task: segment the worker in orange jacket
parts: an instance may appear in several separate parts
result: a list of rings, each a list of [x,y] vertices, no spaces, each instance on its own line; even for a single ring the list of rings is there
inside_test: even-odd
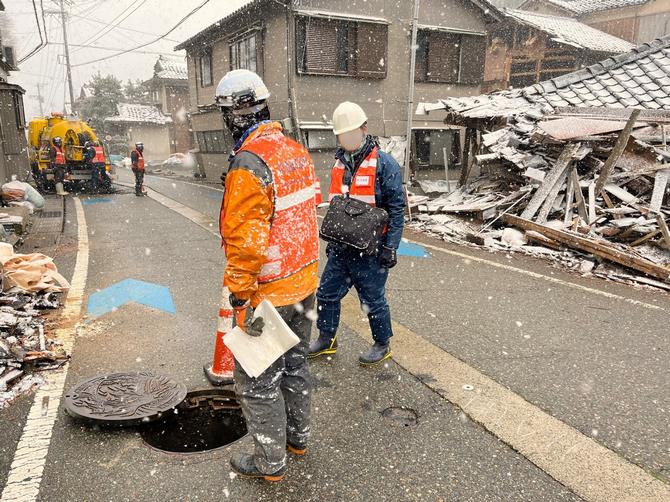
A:
[[[226,179],[220,222],[227,263],[224,275],[224,285],[231,291],[230,302],[235,312],[236,323],[250,336],[260,336],[265,321],[254,317],[253,310],[263,300],[270,301],[300,340],[299,344],[282,356],[257,378],[250,377],[236,361],[234,373],[235,390],[255,445],[254,454],[234,455],[231,460],[232,469],[243,476],[279,481],[286,471],[286,451],[299,455],[305,454],[310,427],[310,407],[311,389],[306,357],[311,329],[317,281],[319,247],[314,188],[315,180],[314,167],[308,152],[299,144],[283,135],[280,123],[271,121],[267,103],[270,93],[259,76],[247,70],[234,70],[225,75],[217,87],[216,100],[222,110],[224,122],[236,141]]]

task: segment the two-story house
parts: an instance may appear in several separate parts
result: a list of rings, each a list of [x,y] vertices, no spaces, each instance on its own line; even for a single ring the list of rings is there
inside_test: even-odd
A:
[[[172,121],[169,125],[170,145],[171,153],[185,153],[192,148],[192,138],[188,118],[188,114],[190,107],[187,62],[165,57],[161,55],[155,63],[153,77],[144,83],[149,88],[151,103],[159,109],[162,113],[171,117]]]
[[[394,0],[370,0],[363,2],[328,0],[254,0],[176,47],[186,50],[191,100],[191,122],[199,147],[198,161],[209,177],[217,178],[226,165],[231,145],[223,130],[221,115],[214,105],[214,95],[217,83],[228,70],[243,68],[255,71],[263,77],[272,94],[269,103],[273,119],[282,120],[290,134],[302,141],[312,154],[323,186],[327,187],[327,180],[336,144],[331,122],[332,112],[341,101],[350,100],[360,103],[368,114],[371,133],[383,137],[406,136],[413,3]],[[487,25],[497,19],[497,10],[483,0],[421,0],[415,80],[415,102],[430,101],[445,95],[464,96],[480,93],[483,76]],[[415,155],[419,164],[443,166],[444,150],[458,152],[460,129],[446,129],[440,117],[417,117],[413,123]]]
[[[645,43],[670,34],[670,0],[526,0],[518,9],[538,12],[550,15],[574,17],[583,23],[636,44]]]

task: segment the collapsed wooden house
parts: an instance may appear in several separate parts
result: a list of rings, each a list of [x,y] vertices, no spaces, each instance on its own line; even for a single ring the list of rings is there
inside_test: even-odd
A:
[[[522,89],[466,98],[448,98],[439,103],[421,105],[421,111],[446,110],[448,123],[466,127],[466,151],[458,189],[434,198],[419,208],[425,224],[433,214],[463,214],[520,228],[526,231],[525,238],[548,248],[567,248],[633,269],[657,280],[670,283],[670,233],[666,221],[670,211],[666,195],[670,171],[670,93],[670,40],[670,36],[640,46],[625,54],[608,58],[587,68]],[[484,243],[488,234],[480,229],[476,232]],[[485,229],[494,227],[486,222]]]

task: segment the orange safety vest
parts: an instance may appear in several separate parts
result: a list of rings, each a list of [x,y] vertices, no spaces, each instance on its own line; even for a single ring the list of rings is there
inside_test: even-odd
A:
[[[378,147],[375,147],[360,165],[355,174],[350,187],[344,185],[345,166],[338,158],[332,170],[331,181],[329,192],[329,203],[335,196],[342,195],[348,192],[350,197],[360,200],[374,206],[376,205],[375,190],[378,156]]]
[[[144,162],[143,153],[137,150],[132,151],[137,154],[138,158],[137,161],[137,165],[133,167],[139,170],[144,170],[144,166],[145,166]]]
[[[95,156],[93,160],[94,163],[101,164],[105,164],[106,162],[103,148],[99,146],[95,146],[97,147],[94,147],[95,152]]]
[[[259,284],[273,282],[293,275],[317,261],[319,256],[318,229],[315,207],[315,180],[314,167],[307,151],[299,144],[283,135],[280,130],[272,130],[261,126],[256,135],[252,135],[238,151],[247,151],[261,158],[271,171],[274,188],[274,213],[270,229],[269,244],[266,259],[258,278]]]
[[[54,149],[56,150],[55,163],[57,165],[66,165],[66,160],[65,155],[62,149],[54,145]]]

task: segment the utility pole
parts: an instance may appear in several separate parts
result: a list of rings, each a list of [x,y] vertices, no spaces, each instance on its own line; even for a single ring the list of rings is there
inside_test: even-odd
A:
[[[407,127],[404,180],[405,184],[409,183],[410,174],[410,170],[412,127],[412,121],[414,114],[414,101],[415,79],[416,58],[417,46],[418,20],[419,16],[420,0],[414,0],[412,24],[412,30],[410,50],[410,61],[409,82],[408,97],[407,120]]]
[[[66,65],[66,69],[69,91],[71,110],[73,112],[74,104],[74,93],[72,79],[72,74],[70,62],[69,48],[67,35],[66,20],[66,15],[64,5],[64,0],[60,0],[60,11],[62,23],[64,44],[65,59]]]

